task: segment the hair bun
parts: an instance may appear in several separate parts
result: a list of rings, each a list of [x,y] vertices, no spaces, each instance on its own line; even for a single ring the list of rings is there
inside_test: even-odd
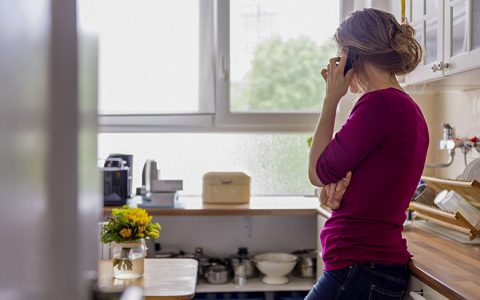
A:
[[[422,50],[420,45],[415,38],[415,30],[412,26],[407,23],[399,25],[393,36],[391,43],[391,46],[394,51],[400,55],[404,63],[401,72],[397,72],[397,74],[405,74],[413,71],[422,60]]]

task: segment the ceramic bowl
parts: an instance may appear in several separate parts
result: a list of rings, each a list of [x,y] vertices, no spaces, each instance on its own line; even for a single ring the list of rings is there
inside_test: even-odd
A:
[[[260,271],[265,275],[262,279],[263,282],[267,284],[284,284],[289,282],[288,277],[286,277],[294,268],[297,262],[298,258],[297,256],[287,253],[265,253],[254,256],[253,260]]]

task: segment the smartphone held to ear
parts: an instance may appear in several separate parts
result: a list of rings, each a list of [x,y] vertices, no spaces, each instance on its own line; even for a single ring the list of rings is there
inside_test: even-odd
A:
[[[353,53],[349,51],[347,58],[347,59],[344,70],[344,77],[348,71],[349,70],[353,67],[353,64],[356,57]]]

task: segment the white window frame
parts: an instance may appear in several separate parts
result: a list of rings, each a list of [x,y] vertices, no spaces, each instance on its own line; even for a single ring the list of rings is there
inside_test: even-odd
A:
[[[174,114],[138,114],[110,115],[98,114],[99,132],[212,132],[221,131],[236,132],[240,131],[251,132],[259,131],[278,132],[286,131],[295,132],[307,132],[312,131],[319,117],[319,113],[286,112],[280,113],[230,112],[230,82],[229,78],[230,46],[230,0],[201,0],[200,7],[200,80],[199,99],[200,107],[207,112]],[[202,71],[206,76],[201,77]],[[339,12],[339,16],[342,10],[342,6]]]

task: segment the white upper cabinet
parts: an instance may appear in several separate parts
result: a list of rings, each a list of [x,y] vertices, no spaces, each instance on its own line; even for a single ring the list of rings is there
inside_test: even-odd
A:
[[[410,24],[416,29],[416,38],[424,50],[423,60],[416,70],[405,77],[404,84],[412,84],[436,80],[460,72],[480,67],[480,0],[406,0],[406,16]],[[401,0],[391,0],[391,11],[401,21]]]
[[[410,16],[407,14],[408,19],[416,31],[416,38],[424,50],[423,60],[415,71],[406,76],[406,83],[427,81],[442,77],[443,75],[442,61],[443,57],[443,45],[444,41],[443,30],[443,18],[444,18],[442,6],[443,0],[408,0],[407,5],[409,8]]]
[[[480,0],[445,0],[444,8],[445,10],[445,32],[444,55],[444,63],[449,65],[445,68],[444,73],[447,75],[480,67]]]

